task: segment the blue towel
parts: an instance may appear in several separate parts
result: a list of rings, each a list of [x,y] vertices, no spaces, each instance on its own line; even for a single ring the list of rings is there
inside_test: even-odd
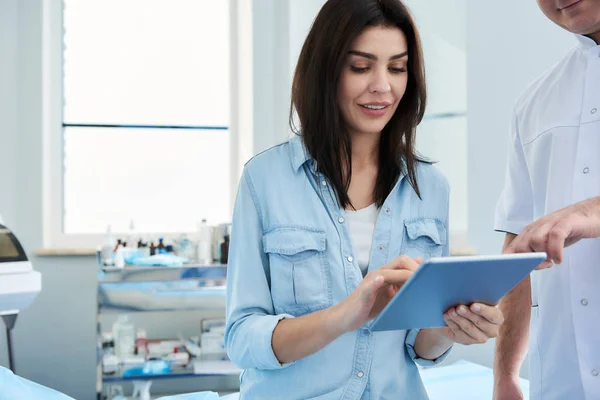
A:
[[[133,255],[132,257],[126,259],[127,264],[134,264],[138,266],[152,266],[175,267],[180,267],[189,261],[187,258],[177,256],[173,254],[160,254],[147,257],[141,257]]]
[[[145,377],[155,375],[163,375],[169,373],[171,369],[171,363],[167,361],[161,360],[151,360],[153,361],[148,361],[143,364],[138,366],[134,366],[127,369],[123,372],[123,377]]]
[[[38,400],[42,399],[47,400],[75,400],[68,396],[15,375],[8,369],[0,367],[0,400],[13,400],[17,399],[22,400]]]
[[[218,393],[212,392],[199,392],[197,393],[192,393],[181,395],[162,397],[156,400],[219,400],[219,396]]]

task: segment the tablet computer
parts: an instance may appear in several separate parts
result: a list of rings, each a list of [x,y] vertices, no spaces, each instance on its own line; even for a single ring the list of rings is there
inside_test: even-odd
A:
[[[476,302],[489,305],[494,305],[541,263],[547,258],[546,253],[523,253],[503,255],[433,258],[423,263],[409,279],[370,325],[371,331],[403,330],[419,328],[430,328],[446,326],[443,316],[448,309],[461,304],[466,305]]]

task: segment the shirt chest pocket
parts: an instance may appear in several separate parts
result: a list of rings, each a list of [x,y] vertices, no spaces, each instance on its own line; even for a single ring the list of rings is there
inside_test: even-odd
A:
[[[268,256],[270,268],[271,294],[276,314],[285,313],[297,316],[312,312],[331,306],[332,301],[330,273],[326,256],[326,246],[327,242],[325,232],[306,228],[292,227],[288,228],[278,228],[269,232],[263,236],[264,251]]]
[[[418,256],[425,260],[434,257],[438,257],[442,255],[444,247],[447,241],[447,231],[443,223],[435,219],[427,218],[417,218],[404,221],[405,233],[401,251],[401,255],[407,255],[413,258]]]

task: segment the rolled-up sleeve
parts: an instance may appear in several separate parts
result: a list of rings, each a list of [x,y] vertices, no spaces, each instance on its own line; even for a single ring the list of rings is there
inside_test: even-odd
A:
[[[527,167],[519,133],[517,116],[516,113],[513,117],[510,140],[508,148],[508,155],[504,188],[496,207],[494,227],[495,230],[515,234],[519,234],[534,218],[533,194],[529,171]]]
[[[439,357],[433,360],[423,359],[418,356],[414,349],[415,342],[420,329],[413,329],[408,331],[405,341],[405,346],[408,353],[412,360],[416,363],[424,367],[434,366],[440,363],[447,357],[450,352],[452,348],[451,347]]]
[[[261,212],[249,172],[245,169],[239,184],[234,210],[227,270],[227,288],[225,344],[229,358],[240,368],[276,369],[285,367],[290,364],[280,364],[272,349],[272,336],[277,323],[284,318],[294,318],[286,314],[275,315],[270,290],[269,262],[262,246],[262,233]]]

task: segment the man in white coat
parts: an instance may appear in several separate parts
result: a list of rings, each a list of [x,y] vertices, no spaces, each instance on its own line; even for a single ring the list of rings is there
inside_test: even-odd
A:
[[[537,301],[532,303],[531,281],[528,277],[501,301],[500,306],[505,318],[496,343],[494,400],[523,399],[518,383],[518,374],[529,344],[530,368],[530,399],[535,400],[600,400],[600,0],[537,0],[540,8],[548,18],[569,32],[577,34],[579,44],[558,63],[531,84],[516,104],[511,133],[506,181],[496,212],[495,230],[507,232],[503,252],[546,251],[549,259],[542,267],[550,267],[535,273]],[[535,316],[534,327],[529,335],[532,310]]]

